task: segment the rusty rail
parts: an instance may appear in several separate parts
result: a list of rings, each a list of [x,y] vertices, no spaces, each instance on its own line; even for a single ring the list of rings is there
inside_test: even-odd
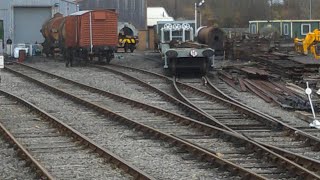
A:
[[[253,114],[259,119],[266,121],[274,122],[278,124],[282,129],[287,130],[292,134],[296,135],[297,136],[301,139],[305,139],[305,140],[309,141],[310,145],[314,145],[316,150],[320,150],[320,139],[316,137],[310,135],[300,130],[290,126],[287,124],[271,116],[261,112],[246,105],[232,98],[226,94],[224,93],[212,84],[212,83],[207,76],[206,79],[208,82],[209,86],[225,99],[224,101],[228,101],[233,103],[232,104],[233,106],[244,110],[245,112],[249,112]],[[202,91],[204,93],[210,96],[214,97],[218,97],[218,96],[210,94],[207,93]],[[218,98],[222,100],[224,99],[220,98]]]
[[[84,104],[90,107],[107,116],[116,117],[120,120],[128,124],[132,124],[132,126],[146,133],[153,133],[156,137],[161,136],[161,139],[164,139],[170,142],[179,142],[180,145],[187,147],[189,152],[193,152],[195,151],[203,155],[206,154],[207,158],[205,159],[210,159],[210,162],[214,160],[220,162],[221,164],[221,160],[223,160],[223,164],[227,163],[230,168],[234,168],[241,171],[242,176],[244,174],[242,173],[249,174],[253,177],[258,178],[262,178],[260,176],[254,173],[245,170],[238,166],[236,166],[232,163],[224,160],[211,154],[203,149],[196,149],[189,144],[185,144],[185,141],[180,141],[167,134],[161,132],[154,129],[121,116],[116,114],[109,110],[99,106],[93,103],[83,100],[80,98],[69,94],[63,91],[43,83],[24,75],[20,73],[16,73],[42,86],[44,86],[56,92],[61,95],[68,97],[76,102]],[[265,156],[270,157],[273,161],[278,163],[280,165],[285,165],[284,167],[288,169],[295,169],[295,172],[300,175],[303,174],[306,176],[316,177],[318,176],[304,168],[288,160],[269,150],[255,142],[247,140],[243,136],[228,132],[224,130],[195,121],[186,118],[184,119],[180,117],[176,120],[179,122],[183,121],[184,123],[191,124],[201,129],[210,132],[210,131],[217,132],[215,131],[223,132],[223,134],[227,135],[240,140],[245,141],[249,144],[250,147],[259,153],[262,151],[264,151]],[[163,111],[160,113],[169,113]]]
[[[19,156],[26,161],[26,165],[32,169],[36,169],[35,171],[39,179],[44,179],[51,180],[55,179],[42,164],[37,161],[18,141],[0,122],[0,134],[2,134],[2,136],[10,142],[10,144],[14,146],[16,151],[17,151]],[[4,92],[0,90],[0,94]]]
[[[286,151],[276,147],[272,148],[273,147],[269,145],[264,143],[258,142],[260,144],[264,146],[274,150],[283,156],[301,165],[302,165],[310,170],[319,170],[319,166],[320,164],[319,162],[291,152]],[[235,133],[237,133],[237,132],[222,124],[209,115],[207,113],[200,110],[194,110],[195,108],[188,105],[185,105],[181,100],[178,105],[182,106],[185,110],[187,108],[192,110],[193,111],[197,113],[196,114],[204,120],[203,122],[223,128]],[[153,87],[141,80],[120,72],[113,69],[101,67],[99,66],[94,66],[101,69],[106,69],[113,72],[121,75],[140,83],[154,91],[159,93],[160,94],[165,96],[169,101],[170,99],[170,95],[157,89]],[[168,77],[151,72],[144,70],[137,69],[129,67],[120,66],[118,65],[113,65],[116,67],[124,68],[129,70],[131,69],[145,73],[151,74],[155,76],[157,76],[161,78],[168,79]],[[275,120],[266,120],[266,121],[271,123],[273,127],[277,128],[282,125],[277,122],[283,123],[278,120],[273,118]],[[260,112],[257,112],[259,118],[260,117],[264,115],[264,114]],[[209,85],[213,85],[212,84],[208,79],[206,76],[206,80],[208,81]],[[172,97],[175,101],[180,101],[176,99],[177,98]],[[253,108],[247,107],[253,111],[257,111],[253,109],[251,109]],[[304,133],[305,137],[309,137],[306,133]],[[313,139],[315,137],[311,137],[309,138]],[[212,120],[207,120],[207,118],[211,119]]]
[[[227,170],[237,174],[247,179],[266,179],[259,175],[244,168],[217,156],[217,155],[207,151],[194,145],[181,140],[169,134],[164,133],[153,128],[129,119],[100,106],[82,99],[81,98],[67,93],[62,90],[41,82],[28,76],[15,71],[11,70],[7,67],[7,71],[8,70],[39,85],[49,89],[56,93],[73,101],[84,105],[106,116],[111,117],[122,123],[142,132],[148,135],[151,135],[157,138],[168,142],[187,151],[205,161],[210,163],[214,163],[216,166],[223,167]],[[231,139],[236,139],[241,138],[236,141],[242,140],[247,141],[240,136],[221,129],[210,126],[209,128],[205,123],[200,123],[196,121],[182,118],[175,118],[175,121],[184,123],[194,127],[198,127],[207,132],[215,132],[222,133],[224,137],[229,137],[229,135]],[[160,112],[164,114],[164,111]],[[171,116],[175,116],[172,113]],[[281,159],[281,157],[278,158]]]
[[[88,138],[72,128],[68,125],[57,119],[39,108],[28,102],[16,96],[4,91],[0,90],[0,94],[3,94],[16,101],[22,104],[28,108],[35,112],[41,116],[52,124],[58,129],[64,131],[67,135],[72,137],[76,140],[78,140],[86,147],[90,149],[91,149],[98,154],[103,158],[112,163],[123,170],[127,173],[131,175],[136,179],[143,180],[149,180],[149,179],[153,180],[154,178],[148,175],[144,172],[128,162],[127,162],[115,154],[97,144]]]

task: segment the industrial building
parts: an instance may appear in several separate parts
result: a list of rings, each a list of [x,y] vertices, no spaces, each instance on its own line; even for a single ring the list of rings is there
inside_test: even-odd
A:
[[[50,18],[56,13],[59,12],[64,15],[68,15],[77,11],[79,8],[76,3],[71,0],[0,0],[0,22],[3,22],[3,29],[0,29],[1,33],[3,30],[3,34],[4,44],[8,39],[12,39],[13,44],[25,43],[34,44],[35,42],[42,43],[44,39],[40,31],[43,23]]]
[[[80,6],[80,10],[103,9],[116,9],[119,15],[119,21],[122,22],[127,22],[133,24],[137,29],[142,30],[146,30],[147,28],[147,0],[78,0],[79,6]]]

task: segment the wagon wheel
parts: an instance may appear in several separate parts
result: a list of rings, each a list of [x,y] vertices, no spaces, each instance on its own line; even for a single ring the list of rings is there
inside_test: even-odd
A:
[[[63,59],[65,62],[67,59],[67,54],[65,50],[62,51]]]
[[[99,53],[98,58],[99,63],[103,61],[103,57],[104,58],[102,54],[100,54]]]
[[[124,50],[126,54],[128,50],[128,45],[127,42],[124,46]]]
[[[177,72],[176,68],[177,70],[176,65],[176,59],[172,59],[171,64],[171,72],[173,76],[174,74],[174,77],[177,73],[176,70]]]
[[[85,51],[83,52],[82,53],[82,57],[81,57],[83,60],[85,65],[87,65],[88,61],[89,56],[88,58],[88,53],[89,52]]]
[[[190,30],[191,27],[190,24],[186,23],[183,23],[182,26],[183,29],[186,30]]]
[[[89,60],[92,61],[93,61],[93,55],[91,53],[89,56]]]
[[[130,45],[130,52],[133,53],[135,49],[134,45],[132,45],[134,44]]]
[[[74,55],[72,48],[68,48],[66,51],[66,58],[67,56],[66,63],[66,67],[67,67],[71,66],[72,68],[73,64],[73,57],[74,59],[73,55]]]
[[[206,59],[203,59],[201,64],[200,67],[200,74],[202,75],[206,75],[208,67],[208,64]]]
[[[110,62],[112,58],[109,56],[107,56],[106,59],[106,63],[109,64],[110,64]]]
[[[173,25],[170,23],[166,23],[164,26],[165,31],[166,30],[169,30],[173,28]]]
[[[110,62],[114,57],[114,51],[110,50],[108,51],[106,51],[104,55],[105,55],[106,60],[106,64],[110,64]]]
[[[112,59],[111,55],[109,54],[111,53],[106,53],[106,63],[109,64],[110,64],[110,62]]]

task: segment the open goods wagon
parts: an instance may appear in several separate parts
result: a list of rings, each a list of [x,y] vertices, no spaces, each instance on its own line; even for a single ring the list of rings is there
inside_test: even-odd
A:
[[[42,31],[45,38],[48,43],[43,43],[44,49],[48,49],[52,52],[57,46],[67,61],[67,65],[72,64],[74,60],[83,60],[86,62],[96,57],[101,61],[105,59],[108,64],[114,56],[118,43],[118,36],[117,32],[118,20],[117,13],[112,10],[93,10],[91,11],[80,11],[65,17],[61,21],[60,17],[54,17],[56,20],[47,21],[47,23],[55,23],[54,28],[50,28],[48,35],[45,35],[46,29],[44,28],[52,26],[44,24]]]
[[[156,30],[157,34],[155,40],[161,53],[162,57],[164,61],[164,69],[168,74],[177,75],[179,71],[190,72],[199,72],[203,75],[207,73],[207,71],[212,69],[214,65],[214,50],[203,44],[200,44],[194,41],[194,21],[158,21],[157,23]]]

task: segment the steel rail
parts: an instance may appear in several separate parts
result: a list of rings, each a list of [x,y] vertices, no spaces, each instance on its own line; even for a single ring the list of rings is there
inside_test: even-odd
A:
[[[26,79],[50,90],[56,93],[77,103],[83,104],[87,107],[92,109],[106,116],[111,117],[116,120],[126,125],[142,132],[148,135],[151,135],[158,139],[166,141],[178,147],[188,151],[190,153],[198,157],[202,160],[210,163],[214,163],[216,166],[221,167],[227,170],[237,174],[242,177],[246,179],[267,179],[255,173],[233,163],[222,158],[217,155],[207,151],[194,145],[181,140],[169,134],[165,133],[143,124],[129,119],[114,112],[108,109],[82,99],[81,98],[67,93],[62,90],[41,82],[28,76],[21,73],[13,70],[6,67],[5,69]],[[222,133],[224,137],[232,139],[237,139],[237,143],[241,139],[247,141],[242,137],[225,130],[213,127],[208,127],[204,122],[202,127],[197,121],[192,122],[184,122],[195,127],[200,126],[203,131],[209,132],[213,132]],[[292,167],[293,169],[297,166],[290,161],[285,162],[278,165],[284,165],[284,167]],[[272,154],[270,160],[277,161],[282,160],[282,156],[276,155],[279,157],[273,157],[274,152],[270,152],[271,154],[268,154],[268,158]],[[299,172],[299,175],[303,174],[307,176],[312,175],[308,172],[302,172],[296,168],[296,172]],[[250,145],[252,149],[258,148],[254,145]],[[261,154],[261,150],[257,151],[257,153]],[[180,119],[176,120],[182,122]],[[211,130],[214,129],[215,131]]]
[[[175,81],[174,84],[176,90],[181,98],[185,99],[186,102],[192,106],[200,111],[205,112],[196,106],[190,101],[183,94],[179,89],[178,84],[182,85],[190,90],[195,91],[208,97],[209,98],[214,99],[232,106],[231,109],[238,109],[242,113],[244,113],[255,119],[268,126],[276,129],[280,129],[284,131],[289,131],[288,136],[294,136],[306,140],[306,143],[314,146],[316,151],[319,146],[320,139],[312,136],[305,133],[298,133],[299,130],[284,123],[276,119],[271,120],[264,118],[261,114],[256,112],[254,109],[245,107],[233,102],[212,94],[210,94],[202,90],[188,85],[184,83]],[[241,134],[249,139],[258,143],[273,150],[279,154],[301,165],[310,170],[320,173],[320,163],[319,161],[302,156],[296,153],[291,152],[284,149],[273,146],[266,143],[259,142],[254,140],[248,136],[242,133]],[[271,122],[271,124],[265,123],[267,122]]]
[[[4,126],[1,122],[0,124],[0,135],[1,133],[3,137],[13,146],[19,157],[20,157],[26,161],[26,165],[32,169],[35,169],[38,179],[51,180],[55,179],[42,164],[35,159],[18,141]],[[3,91],[0,90],[0,94],[4,94]]]
[[[320,162],[316,160],[285,150],[268,144],[256,141],[251,139],[251,140],[256,142],[264,146],[273,150],[279,154],[297,163],[310,170],[315,171],[320,171]],[[201,121],[206,123],[220,127],[228,130],[235,133],[239,133],[238,132],[221,123],[213,117],[200,109],[187,105],[180,101],[179,104],[181,106],[184,108],[193,107],[190,109],[197,113],[198,116],[201,117],[210,118],[212,121],[208,120],[202,121],[201,118],[197,119],[197,120],[201,119]],[[102,69],[107,69],[107,70],[121,75],[140,83],[149,88],[168,98],[171,96],[162,91],[155,88],[149,84],[141,80],[115,70],[107,67],[93,66],[94,67]],[[116,65],[112,65],[112,66],[126,69],[138,71],[144,73],[150,74],[166,80],[169,82],[172,82],[172,80],[165,76],[156,73],[134,68],[124,66]],[[290,128],[290,126],[274,118],[272,119],[267,119],[267,122],[271,122],[272,126],[276,128],[284,126]],[[305,138],[310,138],[318,142],[317,138],[302,132]],[[248,108],[257,113],[258,117],[264,116],[265,114],[261,112],[257,111],[252,108],[248,107]],[[176,98],[172,97],[174,100],[179,101]],[[206,79],[211,85],[212,83]],[[180,97],[182,100],[186,98]],[[178,96],[180,91],[177,91]],[[251,138],[246,136],[244,137]],[[223,93],[222,91],[219,92]]]
[[[232,102],[239,105],[244,107],[244,111],[247,112],[249,111],[259,119],[263,118],[263,119],[268,121],[269,122],[274,126],[272,127],[277,127],[286,128],[294,130],[293,132],[297,134],[303,136],[300,138],[308,138],[311,142],[312,140],[312,144],[316,145],[319,150],[320,148],[320,139],[300,130],[290,126],[273,117],[257,110],[250,107],[230,97],[214,86],[210,80],[206,77],[205,78],[209,85],[210,86],[220,94],[224,97],[217,98],[224,100],[222,99],[225,97],[227,101]],[[226,129],[230,131],[235,132],[237,132],[223,124],[210,115],[203,111],[201,111],[197,108],[195,108],[189,104],[185,104],[185,103],[171,96],[164,92],[153,87],[147,83],[138,79],[110,68],[106,67],[104,67],[94,66],[94,67],[102,69],[106,69],[113,72],[134,80],[143,84],[148,88],[150,88],[156,92],[167,97],[168,100],[172,101],[172,100],[168,98],[172,98],[180,104],[184,106],[184,108],[190,108],[190,106],[194,113],[195,112],[196,112],[198,116],[203,116],[211,119],[211,121],[206,119],[206,123],[212,124],[213,122],[217,124],[213,124]],[[144,70],[129,67],[117,65],[112,65],[112,66],[121,68],[130,69],[141,72],[150,74],[162,78],[174,83],[174,80],[162,75]]]
[[[193,113],[197,118],[194,119],[200,120],[201,118],[201,122],[204,122],[208,124],[217,126],[218,127],[226,129],[232,132],[236,132],[230,128],[219,122],[214,118],[206,113],[204,113],[193,107],[184,102],[153,86],[144,81],[129,75],[105,66],[92,66],[91,64],[92,67],[100,69],[109,71],[127,78],[138,83],[148,89],[158,94],[163,97],[170,102],[171,102],[182,108],[184,111],[188,111],[189,113]],[[170,82],[171,84],[172,80],[165,76],[143,70],[136,69],[127,67],[123,67],[118,65],[113,65],[111,66],[132,69],[142,72],[154,75],[163,78],[169,82]]]
[[[222,97],[235,104],[238,104],[235,106],[240,106],[247,111],[250,112],[254,113],[258,115],[258,118],[262,118],[266,120],[268,120],[279,123],[285,130],[289,130],[292,134],[295,134],[300,137],[299,138],[308,140],[311,145],[315,146],[316,151],[317,150],[320,150],[320,138],[315,137],[303,131],[293,127],[271,116],[261,112],[246,105],[232,98],[226,94],[224,93],[216,87],[213,84],[209,79],[208,77],[205,77],[210,87],[222,96]],[[216,96],[212,94],[210,94],[213,96]]]
[[[287,168],[290,167],[290,169],[294,169],[300,173],[298,174],[305,174],[306,176],[306,173],[311,175],[317,177],[317,175],[298,165],[288,160],[269,150],[255,142],[251,141],[250,142],[243,137],[232,133],[233,136],[242,140],[247,141],[252,144],[248,145],[251,146],[255,146],[253,147],[260,149],[256,151],[260,153],[261,153],[261,149],[267,152],[265,155],[267,156],[272,154],[275,158],[278,163],[279,160],[283,162],[279,163],[280,164],[284,164],[282,163],[289,165]],[[109,112],[110,113],[114,116],[117,114],[110,111],[94,104],[72,95],[67,94],[62,90],[60,90],[49,85],[47,85],[43,84],[43,83],[17,72],[19,75],[24,76],[28,79],[29,79],[41,85],[49,88],[53,90],[58,92],[59,94],[61,93],[78,102],[92,106],[94,108],[99,110],[103,112],[108,111],[107,116]],[[222,131],[230,136],[230,132],[202,123],[186,118],[184,119],[180,115],[180,118],[178,115],[178,122],[184,121],[184,123],[191,124],[195,125],[193,126],[198,126],[203,129],[207,129],[211,131]],[[172,116],[176,116],[173,114],[168,114],[170,113],[163,110],[162,109],[161,113],[165,113]],[[151,129],[157,132],[154,133],[159,134],[164,134],[152,128]],[[147,126],[144,125],[139,123],[139,126],[142,126],[146,128]],[[131,121],[127,119],[126,121],[130,121],[130,123],[137,123],[133,121]],[[150,107],[148,108],[153,108],[154,111],[156,107]],[[55,75],[54,75],[54,77],[60,77]],[[140,105],[144,105],[141,102]],[[121,116],[121,118],[125,118],[123,117]],[[97,89],[94,90],[97,91]]]
[[[0,94],[3,94],[8,97],[18,102],[34,112],[35,112],[45,119],[47,121],[51,123],[56,128],[63,131],[66,135],[70,136],[76,141],[82,142],[83,146],[92,150],[98,154],[103,158],[112,163],[126,172],[138,180],[152,180],[156,179],[152,177],[128,162],[127,162],[115,154],[97,144],[68,125],[59,120],[38,107],[30,103],[25,100],[7,92],[0,90]]]

